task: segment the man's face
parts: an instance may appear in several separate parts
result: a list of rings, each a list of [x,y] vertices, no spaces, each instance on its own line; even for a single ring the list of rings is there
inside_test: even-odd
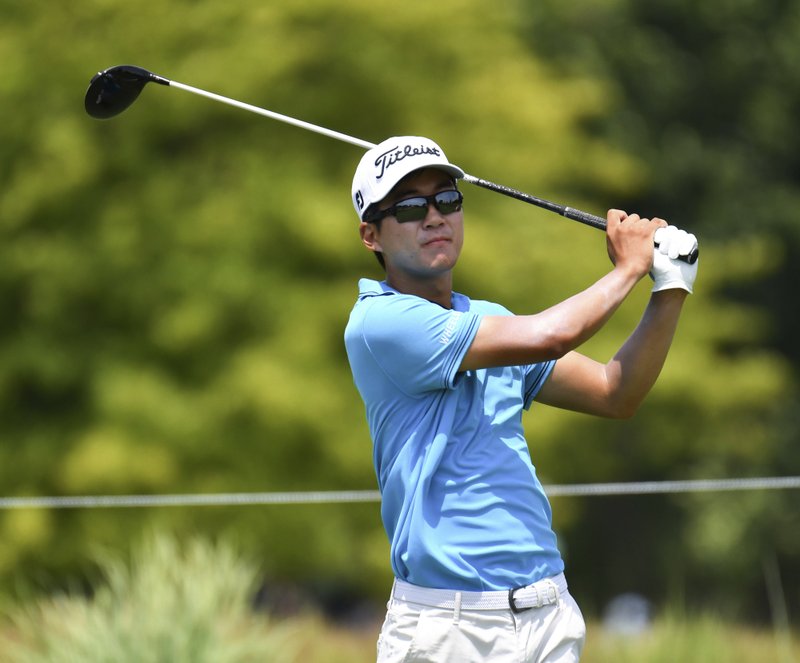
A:
[[[441,214],[432,203],[428,208],[426,217],[422,220],[399,223],[394,216],[387,216],[379,224],[362,223],[361,236],[366,246],[372,250],[382,252],[386,265],[387,277],[399,276],[420,279],[435,277],[452,269],[458,259],[463,243],[463,210],[448,214]],[[399,201],[412,197],[432,195],[442,191],[456,189],[452,179],[446,172],[433,168],[428,168],[411,174],[402,180],[379,205],[379,209],[387,209]]]

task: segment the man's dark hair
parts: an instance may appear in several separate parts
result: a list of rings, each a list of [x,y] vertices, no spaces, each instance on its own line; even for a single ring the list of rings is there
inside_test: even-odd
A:
[[[374,203],[368,207],[363,214],[361,218],[367,217],[378,209],[378,203]],[[382,268],[385,270],[385,261],[381,252],[377,251],[373,252]],[[378,230],[383,219],[378,219],[373,221],[367,222],[375,225]]]

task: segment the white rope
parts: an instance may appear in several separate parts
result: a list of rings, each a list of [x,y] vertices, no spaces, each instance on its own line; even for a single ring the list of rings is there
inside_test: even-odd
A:
[[[548,496],[589,496],[612,495],[633,495],[700,492],[791,489],[800,488],[800,476],[786,477],[745,478],[735,479],[707,480],[663,481],[616,483],[559,485],[544,487]]]
[[[380,493],[376,490],[347,491],[189,494],[156,495],[84,496],[10,497],[0,498],[0,510],[48,508],[53,509],[76,508],[116,508],[184,506],[278,505],[319,504],[335,504],[380,501]],[[548,496],[597,496],[756,490],[800,489],[800,476],[778,477],[708,480],[664,481],[617,483],[574,484],[544,486]]]
[[[308,504],[363,502],[380,502],[380,491],[366,491],[287,492],[257,493],[174,494],[170,495],[144,495],[49,497],[24,497],[0,498],[0,509],[27,508],[89,508],[124,507],[198,506],[257,505]]]

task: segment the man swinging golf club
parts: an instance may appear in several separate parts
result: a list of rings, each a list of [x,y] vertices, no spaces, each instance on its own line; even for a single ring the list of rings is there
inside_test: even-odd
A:
[[[385,270],[385,281],[363,279],[344,336],[354,380],[365,405],[395,580],[378,644],[378,661],[436,661],[440,662],[529,661],[548,663],[579,661],[585,635],[584,620],[567,588],[563,563],[551,524],[551,510],[531,460],[520,418],[533,401],[603,417],[631,417],[654,383],[666,359],[685,298],[691,292],[698,266],[677,259],[698,249],[695,237],[662,221],[611,209],[607,215],[607,248],[613,266],[602,278],[563,302],[538,313],[514,315],[499,304],[473,300],[453,290],[453,273],[464,239],[462,195],[456,186],[464,171],[449,162],[440,146],[427,138],[391,137],[365,153],[356,170],[352,190],[362,244],[375,253]],[[650,273],[654,281],[653,292],[638,326],[608,363],[599,363],[576,351],[606,323],[641,278]],[[535,288],[535,270],[528,276]]]

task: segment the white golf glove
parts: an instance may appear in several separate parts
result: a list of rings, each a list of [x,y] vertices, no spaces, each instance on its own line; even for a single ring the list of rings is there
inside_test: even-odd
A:
[[[654,240],[658,245],[654,249],[653,267],[650,275],[654,281],[652,292],[680,288],[692,293],[692,288],[696,277],[699,259],[691,265],[681,260],[677,260],[678,256],[687,256],[698,247],[696,236],[671,225],[659,228],[655,233]]]

